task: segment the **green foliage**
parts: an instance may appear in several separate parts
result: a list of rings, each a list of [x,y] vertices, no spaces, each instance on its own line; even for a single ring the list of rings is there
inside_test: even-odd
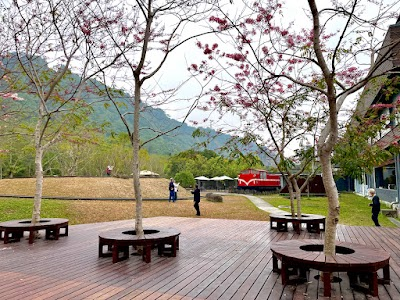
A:
[[[380,122],[363,119],[357,126],[351,125],[348,126],[344,135],[340,139],[334,149],[333,163],[339,167],[339,175],[346,176],[356,179],[360,179],[364,172],[371,173],[373,169],[373,167],[381,164],[393,157],[393,154],[397,152],[397,147],[391,147],[383,149],[376,143],[371,143],[371,140],[375,138],[385,125]]]
[[[193,187],[195,183],[195,180],[193,174],[187,171],[183,171],[176,174],[174,179],[176,183],[177,182],[181,184],[180,185],[186,188]]]
[[[254,166],[254,161],[256,160],[253,154],[242,155],[235,159],[233,158],[229,158],[219,155],[212,151],[208,150],[203,151],[187,150],[171,157],[168,161],[165,168],[165,174],[169,177],[174,177],[180,172],[186,172],[191,173],[195,177],[201,176],[212,177],[224,175],[234,178],[243,170]],[[257,167],[262,167],[260,163]]]
[[[132,175],[132,158],[133,154],[129,138],[126,134],[119,134],[112,137],[106,137],[100,133],[89,132],[85,132],[81,139],[69,137],[69,138],[51,146],[44,155],[43,160],[43,168],[45,176],[104,176],[107,165],[114,165],[113,175],[125,177]],[[33,147],[32,137],[25,135],[16,135],[2,138],[2,149],[6,151],[0,152],[0,165],[1,177],[5,178],[24,177],[32,177],[35,175],[34,162],[35,151]],[[159,155],[150,155],[146,149],[141,149],[139,153],[139,157],[141,168],[153,171],[163,176],[163,170],[167,160],[167,157]]]
[[[24,177],[30,177],[34,175],[34,159],[35,153],[32,142],[31,138],[26,136],[20,135],[10,136],[2,137],[2,144],[1,146],[4,152],[0,153],[0,161],[1,177],[5,178]]]
[[[71,128],[78,129],[78,125],[86,127],[81,132],[87,131],[88,127],[101,129],[103,134],[110,135],[128,132],[113,105],[106,101],[106,89],[102,83],[94,79],[85,86],[80,94],[82,101],[68,103],[70,114],[59,114],[57,124],[66,121]],[[141,109],[140,126],[140,141],[146,141],[154,137],[159,133],[181,125],[173,134],[161,136],[143,146],[150,154],[173,155],[200,144],[205,145],[206,136],[194,134],[198,129],[170,118],[160,109],[143,105]],[[12,104],[11,110],[19,113],[15,115],[19,119],[7,124],[8,128],[16,124],[20,124],[20,120],[24,120],[25,127],[24,132],[32,131],[36,122],[38,99],[35,91],[30,90],[27,77],[22,76],[14,56],[7,61],[3,58],[2,63],[15,72],[16,76],[12,81],[13,85],[10,89],[16,91],[25,100],[21,101],[13,101],[9,99],[1,99],[0,103]],[[54,96],[50,100],[57,104],[61,103],[70,97],[76,97],[72,93],[71,87],[77,86],[82,78],[67,71],[66,77],[55,87]],[[118,101],[117,105],[122,113],[127,113],[132,97],[124,91],[110,88],[109,91]],[[40,71],[45,85],[54,77],[55,71],[49,68],[46,61],[39,57],[34,57],[34,63]],[[226,142],[229,136],[223,134],[217,135],[215,131],[210,129],[205,129],[206,135],[216,136],[207,144],[209,149],[215,149]],[[132,124],[132,116],[127,118],[128,124]],[[78,115],[78,109],[71,110],[71,105],[80,108]],[[0,82],[1,89],[4,82]],[[24,89],[28,93],[22,93]],[[0,128],[4,129],[0,122]],[[68,107],[64,106],[63,111]],[[83,120],[88,123],[83,124]]]
[[[371,218],[371,207],[369,207],[370,200],[364,197],[351,193],[341,193],[339,197],[340,205],[340,209],[339,224],[358,226],[375,226]],[[317,214],[326,216],[328,211],[327,204],[327,197],[302,197],[302,213],[309,214]],[[270,195],[270,196],[261,197],[272,205],[286,211],[291,211],[285,207],[289,207],[289,199],[278,195]],[[380,214],[379,217],[379,221],[382,226],[389,227],[396,227],[387,217]]]

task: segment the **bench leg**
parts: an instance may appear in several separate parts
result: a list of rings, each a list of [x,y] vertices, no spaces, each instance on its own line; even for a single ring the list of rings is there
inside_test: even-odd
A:
[[[112,262],[115,263],[129,258],[129,246],[118,246],[118,243],[114,243],[112,247]],[[119,253],[122,252],[123,252],[123,256],[121,257],[119,257]]]
[[[285,221],[277,221],[277,231],[280,232],[287,232],[287,222]]]
[[[53,233],[55,241],[56,240],[58,240],[60,235],[60,227],[58,226],[56,226]]]
[[[115,242],[112,249],[112,261],[113,263],[117,263],[119,260],[119,248],[117,244]]]
[[[300,222],[296,220],[292,220],[292,224],[293,228],[297,234],[300,234],[301,228],[301,222]]]
[[[383,267],[383,284],[390,284],[390,269],[389,264]]]
[[[29,231],[29,244],[33,244],[34,242],[36,231],[37,230],[31,229]]]
[[[11,242],[19,242],[20,240],[23,236],[24,231],[22,230],[11,230],[7,228],[5,228],[4,231],[4,236],[3,241],[4,239],[4,244],[7,244]]]
[[[369,284],[369,289],[371,293],[372,296],[377,297],[378,295],[378,283],[377,272],[375,271],[370,273]]]
[[[324,296],[326,297],[330,297],[331,295],[331,273],[327,272],[322,272],[324,287]]]
[[[287,282],[289,278],[287,277],[289,276],[288,267],[285,261],[284,263],[284,260],[282,260],[281,265],[281,275],[280,273],[281,277],[282,285],[286,285]]]
[[[273,272],[278,273],[280,273],[280,270],[278,266],[278,261],[277,257],[273,254],[272,256],[273,264]]]
[[[179,242],[179,237],[173,237],[171,247],[172,247],[171,252],[172,252],[171,255],[172,257],[176,257],[177,249],[179,248],[178,244]]]
[[[9,233],[6,228],[4,231],[4,236],[3,241],[4,239],[4,244],[7,244],[9,241]]]
[[[145,261],[146,263],[150,263],[151,261],[151,245],[144,245],[143,248],[143,252],[142,257],[144,262]]]

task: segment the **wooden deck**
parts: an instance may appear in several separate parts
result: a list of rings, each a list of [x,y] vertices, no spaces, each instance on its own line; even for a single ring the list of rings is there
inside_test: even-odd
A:
[[[198,218],[157,217],[144,220],[145,226],[174,227],[181,231],[180,248],[176,257],[159,257],[154,249],[151,263],[147,264],[139,257],[134,256],[127,260],[113,264],[110,258],[98,258],[98,233],[105,230],[117,228],[128,228],[134,225],[134,221],[121,221],[69,226],[69,236],[56,240],[38,240],[33,245],[23,242],[8,244],[0,244],[0,299],[213,299],[267,299],[271,300],[284,299],[328,299],[323,296],[322,284],[314,278],[316,271],[311,271],[306,284],[282,286],[279,275],[272,272],[272,258],[270,247],[271,242],[287,239],[322,238],[324,233],[309,233],[304,229],[299,236],[291,230],[287,232],[277,232],[269,228],[269,222],[225,220]],[[372,297],[351,289],[346,274],[335,274],[342,278],[342,282],[332,284],[332,299],[400,299],[400,228],[338,226],[337,240],[370,245],[384,249],[391,254],[390,266],[391,285],[379,285],[379,297]]]

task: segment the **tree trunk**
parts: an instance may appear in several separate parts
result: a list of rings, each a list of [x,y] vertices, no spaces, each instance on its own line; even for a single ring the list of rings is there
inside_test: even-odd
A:
[[[33,209],[32,218],[32,223],[35,224],[40,221],[41,203],[42,199],[43,181],[43,167],[42,163],[43,153],[43,148],[41,144],[41,119],[39,118],[38,122],[35,129],[35,165],[36,185],[35,192]]]
[[[327,255],[331,255],[335,254],[335,250],[336,228],[339,221],[340,207],[337,188],[334,179],[332,169],[330,152],[324,152],[322,151],[320,155],[320,159],[322,170],[322,177],[328,201],[328,215],[326,221],[326,225],[324,247],[324,253]]]
[[[142,199],[140,181],[139,173],[140,175],[139,156],[140,144],[139,129],[140,107],[140,86],[139,79],[135,77],[135,88],[134,111],[133,128],[133,132],[131,140],[133,148],[133,183],[135,196],[136,206],[136,212],[135,227],[136,235],[140,236],[144,236],[143,226],[142,221]]]
[[[297,217],[300,218],[301,218],[302,213],[301,210],[301,189],[299,187],[295,178],[292,179],[293,183],[293,186],[295,191],[295,195],[297,202],[296,200],[297,210]]]
[[[290,201],[291,215],[294,219],[295,215],[295,209],[294,204],[295,194],[293,188],[293,186],[291,182],[291,179],[288,179],[287,182],[289,195],[290,197]]]

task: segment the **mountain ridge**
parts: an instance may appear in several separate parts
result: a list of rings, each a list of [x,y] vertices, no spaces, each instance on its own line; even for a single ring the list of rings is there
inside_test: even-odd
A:
[[[170,117],[160,108],[143,105],[140,118],[140,127],[148,130],[141,130],[140,135],[142,142],[152,139],[160,132],[167,132],[176,127],[179,127],[171,133],[158,137],[145,145],[144,147],[150,154],[172,155],[194,147],[198,149],[202,150],[201,144],[206,141],[206,137],[193,137],[193,132],[199,129],[208,132],[209,135],[215,136],[206,147],[210,150],[215,150],[224,145],[230,136],[225,134],[219,134],[214,130],[210,128],[197,128],[178,121]],[[105,134],[110,135],[122,133],[128,133],[115,108],[109,103],[105,106],[106,101],[105,94],[106,86],[96,79],[92,79],[87,85],[87,89],[82,92],[82,97],[89,103],[96,103],[92,105],[93,110],[89,117],[89,122],[105,129]],[[20,93],[25,99],[24,108],[32,112],[28,119],[34,122],[38,99],[30,89],[28,76],[22,76],[21,70],[18,66],[19,62],[16,58],[16,54],[14,53],[6,58],[2,57],[1,63],[16,74],[20,74],[18,78],[22,87],[25,88],[27,93]],[[45,77],[45,81],[55,74],[56,70],[51,69],[43,58],[39,57],[30,58]],[[129,110],[132,112],[132,106],[129,102],[131,96],[126,92],[122,90],[114,90],[121,105],[120,109],[125,113]],[[79,75],[70,72],[61,82],[59,88],[68,91],[69,87],[81,81]],[[132,116],[126,120],[129,124],[133,124]],[[103,98],[101,104],[98,100],[99,95]],[[91,90],[96,90],[97,94],[89,92]],[[67,91],[65,97],[70,96]],[[22,56],[22,60],[27,59]],[[2,72],[0,69],[0,76]]]

